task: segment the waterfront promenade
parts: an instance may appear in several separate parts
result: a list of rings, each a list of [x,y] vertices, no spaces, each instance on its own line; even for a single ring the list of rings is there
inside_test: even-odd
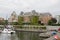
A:
[[[47,30],[43,30],[35,29],[15,29],[15,31],[24,32],[36,32],[40,33],[47,32]]]

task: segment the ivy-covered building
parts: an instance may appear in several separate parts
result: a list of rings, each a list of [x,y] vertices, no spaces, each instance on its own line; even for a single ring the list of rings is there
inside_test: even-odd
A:
[[[19,22],[17,23],[22,25],[23,24],[29,24],[33,25],[42,24],[40,23],[44,24],[48,24],[48,22],[52,17],[53,16],[49,13],[48,12],[44,13],[39,13],[34,10],[30,11],[32,12],[23,12],[22,10],[18,16],[14,10],[13,12],[8,20],[9,23],[15,22]]]
[[[22,12],[21,12],[18,19],[20,20],[18,21],[23,20],[21,22],[24,24],[37,24],[39,17],[38,18],[38,13],[34,10],[31,12],[24,12],[26,13]],[[22,16],[23,19],[21,19]]]

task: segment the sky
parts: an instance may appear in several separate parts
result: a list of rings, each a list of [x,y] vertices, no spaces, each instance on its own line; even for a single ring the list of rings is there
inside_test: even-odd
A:
[[[53,16],[58,15],[60,15],[60,0],[0,0],[0,17],[2,17],[6,19],[7,16],[7,18],[11,16],[10,15],[13,11],[17,12],[15,13],[19,15],[21,11],[28,12],[32,10],[36,10],[38,12],[50,12]]]

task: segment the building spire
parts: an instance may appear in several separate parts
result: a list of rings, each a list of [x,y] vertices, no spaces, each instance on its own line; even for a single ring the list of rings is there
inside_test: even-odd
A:
[[[11,15],[16,15],[16,12],[14,10]]]

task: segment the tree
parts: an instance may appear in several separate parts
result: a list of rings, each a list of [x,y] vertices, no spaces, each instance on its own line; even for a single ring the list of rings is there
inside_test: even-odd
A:
[[[31,23],[35,25],[36,24],[38,24],[38,18],[39,20],[38,16],[32,16]]]
[[[4,25],[6,23],[4,21],[0,21],[0,25]]]
[[[58,21],[54,18],[51,19],[53,23],[56,23]]]
[[[9,24],[8,23],[8,20],[5,20],[5,25]]]
[[[23,17],[19,16],[18,17],[18,23],[21,24],[23,23]]]
[[[38,24],[41,24],[41,21],[38,21]]]
[[[10,24],[14,25],[18,25],[18,22],[13,22]]]
[[[48,25],[51,25],[56,23],[58,21],[54,18],[50,18],[52,19],[48,21]]]
[[[38,21],[38,24],[43,25],[45,24],[40,22],[42,21]]]

